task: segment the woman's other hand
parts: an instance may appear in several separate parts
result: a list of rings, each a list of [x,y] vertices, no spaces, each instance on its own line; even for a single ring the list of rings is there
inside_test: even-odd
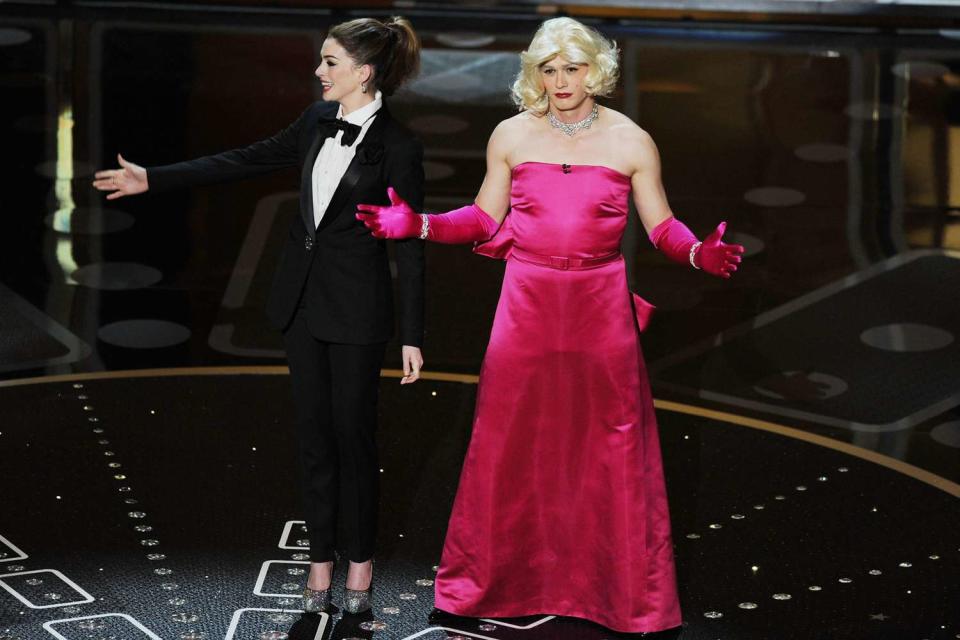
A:
[[[111,201],[124,196],[134,195],[145,192],[149,189],[147,173],[145,168],[136,164],[127,162],[119,153],[117,157],[121,169],[97,171],[93,185],[97,190],[109,192],[106,198]]]
[[[402,356],[404,377],[401,380],[401,384],[407,384],[415,382],[420,378],[420,372],[424,363],[421,351],[418,347],[404,345],[402,348]]]

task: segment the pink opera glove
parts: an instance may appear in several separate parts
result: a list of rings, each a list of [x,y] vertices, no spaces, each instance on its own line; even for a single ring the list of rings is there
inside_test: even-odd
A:
[[[729,279],[736,270],[744,250],[744,246],[724,243],[721,239],[726,229],[726,222],[721,222],[715,230],[700,244],[688,227],[674,217],[670,217],[659,224],[653,229],[649,236],[654,246],[673,260],[683,264],[688,263],[713,275]]]
[[[448,244],[457,244],[484,241],[490,239],[497,231],[500,224],[474,203],[464,207],[441,214],[432,214],[428,216],[429,226],[427,239],[431,241]]]
[[[366,225],[375,237],[395,239],[401,238],[422,237],[423,230],[427,230],[426,240],[448,244],[458,244],[486,240],[493,236],[499,227],[498,223],[475,204],[469,205],[446,213],[429,215],[426,227],[424,223],[424,214],[417,214],[391,187],[387,189],[391,205],[383,206],[358,204],[356,217]]]
[[[388,187],[387,192],[391,205],[385,206],[358,204],[356,218],[369,228],[375,237],[389,239],[398,239],[418,237],[421,233],[422,219],[395,191],[392,187]]]

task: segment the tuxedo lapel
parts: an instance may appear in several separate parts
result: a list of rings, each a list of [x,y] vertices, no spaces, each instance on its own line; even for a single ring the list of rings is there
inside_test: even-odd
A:
[[[312,175],[316,159],[324,142],[333,133],[327,127],[317,126],[317,130],[305,157],[302,169],[301,184],[301,212],[308,236],[313,236],[315,232]]]
[[[340,213],[357,183],[362,172],[370,169],[371,160],[374,156],[370,151],[382,146],[382,134],[391,117],[384,101],[370,127],[357,147],[356,152],[332,197],[317,230],[318,233],[328,226]]]

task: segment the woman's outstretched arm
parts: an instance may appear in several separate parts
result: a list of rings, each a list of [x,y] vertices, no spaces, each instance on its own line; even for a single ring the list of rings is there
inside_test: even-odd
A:
[[[98,190],[108,192],[107,199],[112,200],[149,191],[161,191],[217,183],[245,178],[277,170],[298,164],[298,141],[303,127],[307,126],[308,119],[317,115],[317,109],[310,107],[294,122],[273,136],[244,147],[183,162],[146,168],[125,160],[118,154],[119,169],[97,171],[93,185]]]

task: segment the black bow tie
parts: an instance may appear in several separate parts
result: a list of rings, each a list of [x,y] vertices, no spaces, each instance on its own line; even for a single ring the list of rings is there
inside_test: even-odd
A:
[[[319,126],[325,129],[327,136],[335,136],[338,130],[343,132],[340,142],[342,146],[350,146],[355,142],[361,130],[361,126],[353,124],[337,118],[322,118],[319,122]]]

